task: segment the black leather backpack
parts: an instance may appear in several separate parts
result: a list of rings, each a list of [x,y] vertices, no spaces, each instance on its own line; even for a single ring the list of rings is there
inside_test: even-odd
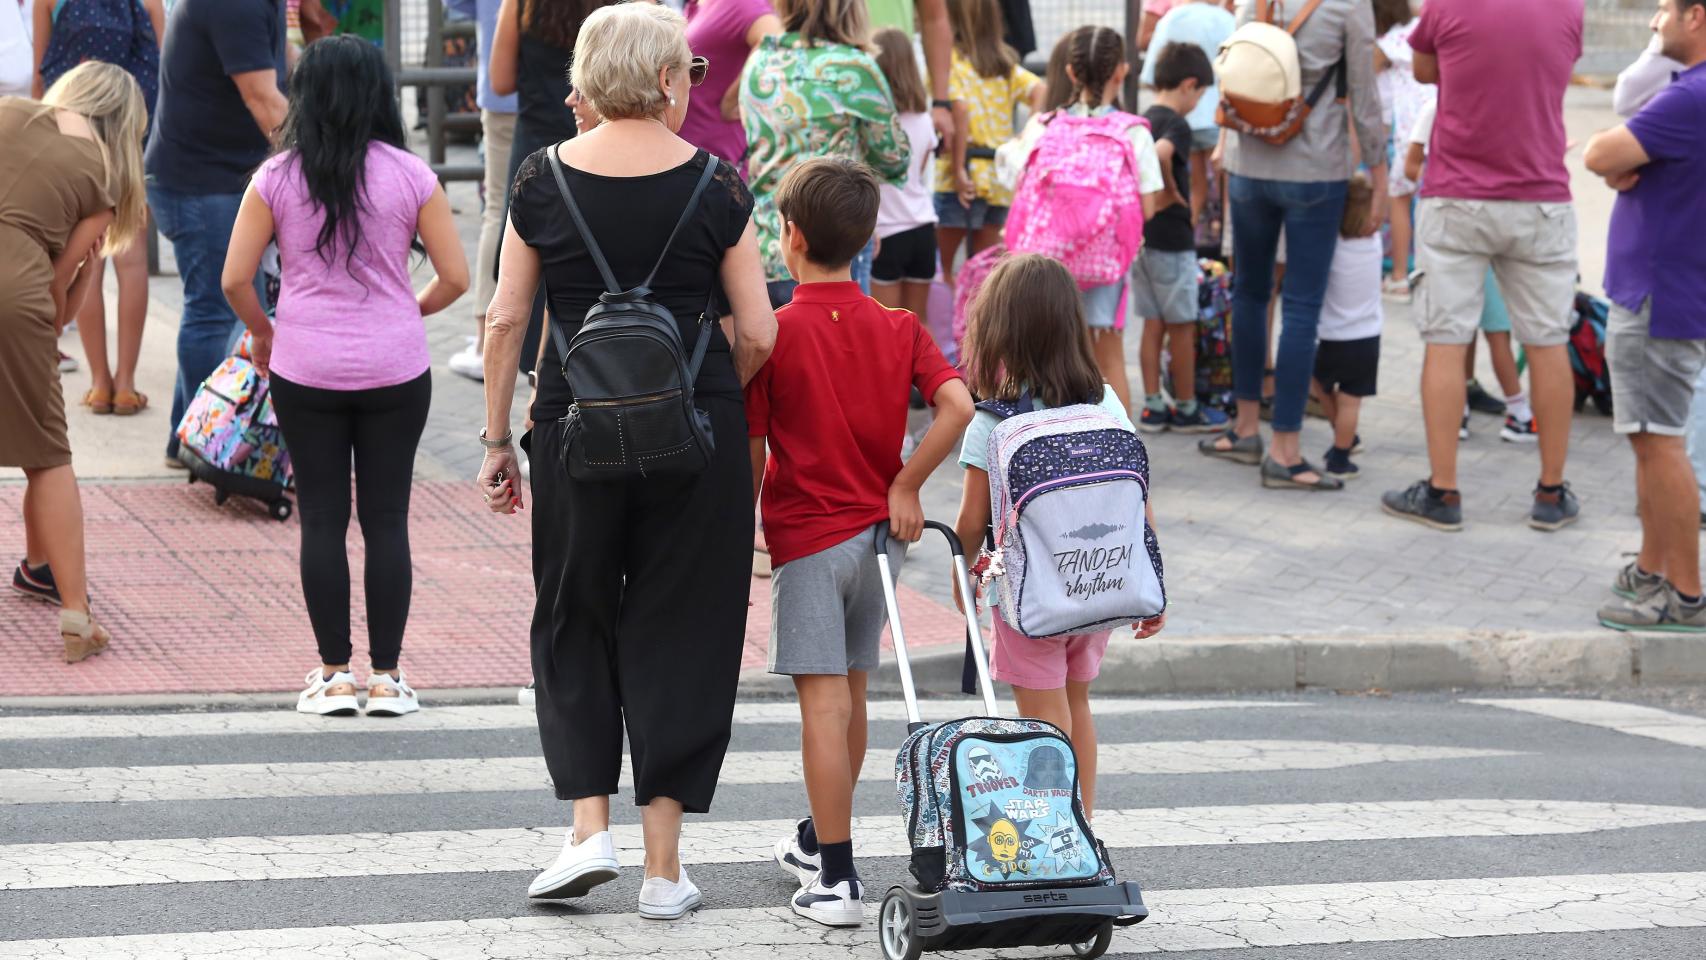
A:
[[[651,285],[682,227],[691,219],[720,162],[709,154],[705,169],[652,270],[637,287],[621,289],[570,192],[556,149],[548,151],[553,176],[574,223],[608,289],[588,311],[573,339],[567,339],[557,323],[550,328],[563,363],[563,373],[574,398],[564,422],[563,464],[571,478],[584,481],[616,481],[643,477],[695,475],[705,469],[715,448],[709,416],[694,406],[694,384],[706,352],[715,320],[713,292],[697,322],[698,334],[690,359],[686,356],[677,322],[668,309],[652,299]]]

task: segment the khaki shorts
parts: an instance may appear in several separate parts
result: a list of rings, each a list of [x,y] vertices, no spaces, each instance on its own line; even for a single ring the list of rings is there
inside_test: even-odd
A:
[[[1423,275],[1417,289],[1417,323],[1425,343],[1468,344],[1475,339],[1484,304],[1486,271],[1491,268],[1505,299],[1516,340],[1530,346],[1557,346],[1568,341],[1577,273],[1577,223],[1571,204],[1429,198],[1421,201],[1418,215],[1419,265]]]
[[[1645,433],[1670,436],[1685,436],[1697,378],[1706,363],[1706,340],[1687,340],[1650,337],[1651,299],[1636,314],[1612,302],[1609,312],[1606,331],[1606,352],[1612,388],[1615,432],[1623,434]]]

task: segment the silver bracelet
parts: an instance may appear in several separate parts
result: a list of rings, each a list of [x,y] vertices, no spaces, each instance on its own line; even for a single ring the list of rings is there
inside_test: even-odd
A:
[[[490,449],[502,449],[510,446],[513,439],[513,431],[507,432],[505,436],[499,440],[489,440],[486,435],[486,430],[482,428],[479,435],[479,440],[483,447]]]

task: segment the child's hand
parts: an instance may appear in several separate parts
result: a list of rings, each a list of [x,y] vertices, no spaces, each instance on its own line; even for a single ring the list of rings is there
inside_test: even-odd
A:
[[[966,612],[965,602],[961,594],[960,586],[956,578],[953,583],[953,595],[956,608],[963,614]],[[974,592],[973,602],[976,603],[981,594],[981,586],[974,575],[972,579],[972,588]]]
[[[962,173],[958,173],[955,177],[955,191],[962,206],[969,208],[976,198],[976,186],[969,178]]]
[[[1164,611],[1155,617],[1137,622],[1132,625],[1136,639],[1147,639],[1156,635],[1164,628],[1166,621],[1166,615]]]
[[[891,486],[888,496],[890,536],[906,542],[916,542],[921,539],[924,521],[918,490],[897,483]]]

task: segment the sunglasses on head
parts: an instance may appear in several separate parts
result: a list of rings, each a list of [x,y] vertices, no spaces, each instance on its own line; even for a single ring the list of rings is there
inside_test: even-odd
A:
[[[688,63],[688,76],[691,86],[697,87],[703,83],[708,73],[709,62],[707,58],[695,56]]]

